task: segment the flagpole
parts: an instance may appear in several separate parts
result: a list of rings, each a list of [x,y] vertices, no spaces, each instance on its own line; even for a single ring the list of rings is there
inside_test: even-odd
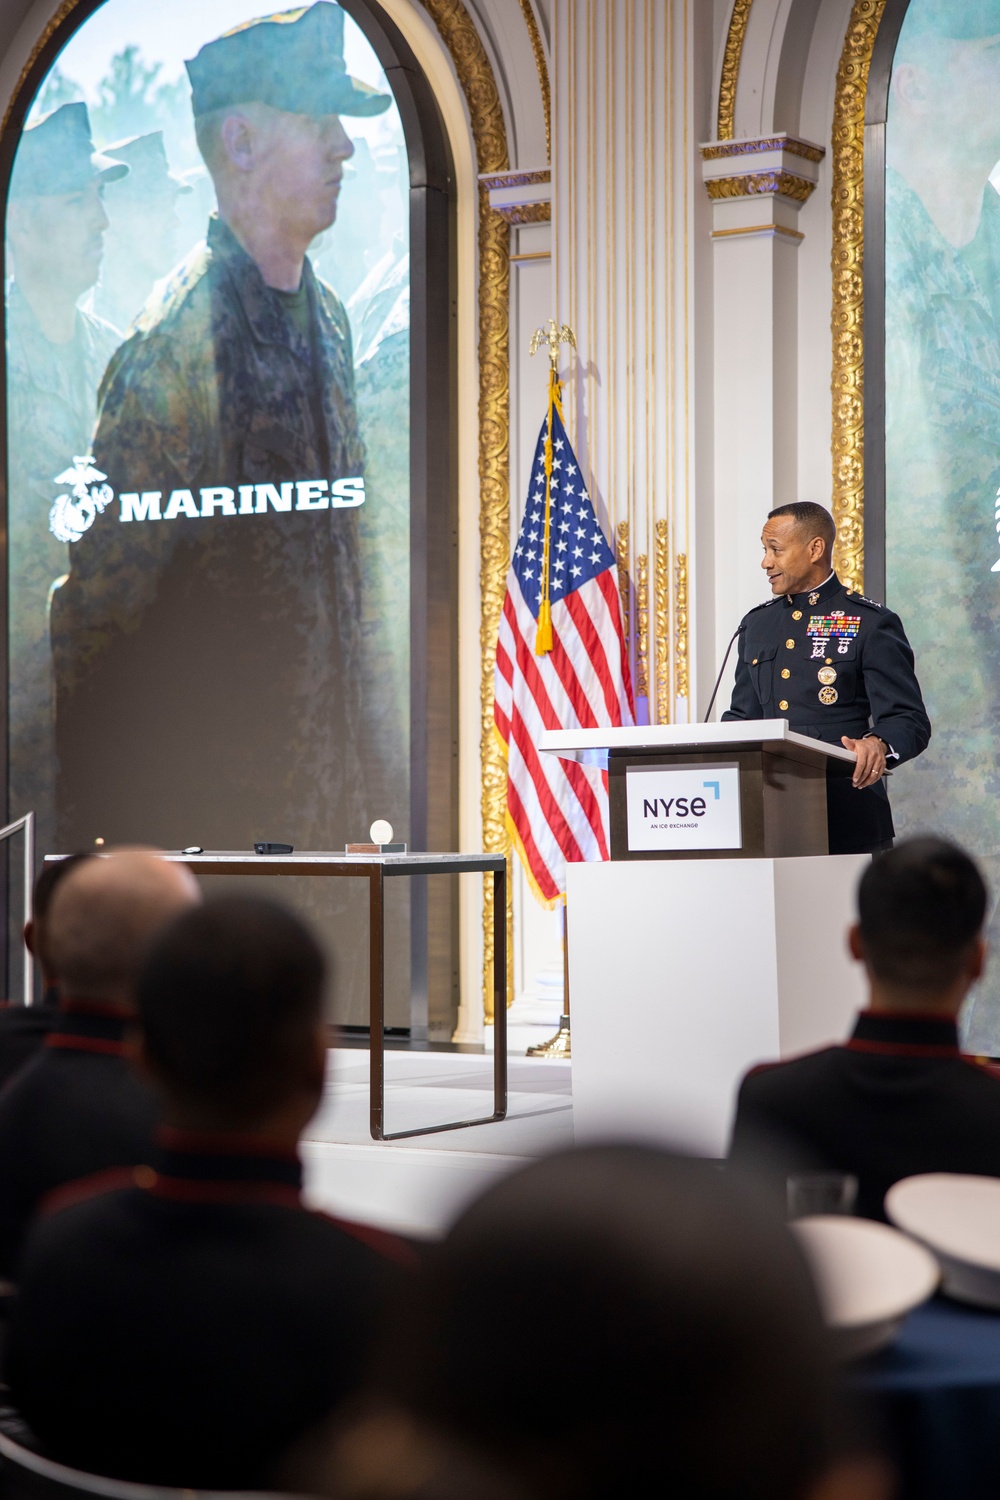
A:
[[[543,343],[547,346],[550,363],[548,391],[548,418],[545,451],[545,510],[544,519],[541,599],[536,631],[535,655],[541,656],[553,649],[550,594],[551,518],[551,479],[553,467],[553,415],[556,410],[562,419],[561,386],[558,372],[560,344],[565,342],[575,348],[576,342],[573,332],[565,323],[559,328],[554,319],[549,319],[548,328],[539,328],[532,337],[530,348],[532,356]],[[562,909],[563,1006],[557,1034],[546,1042],[529,1047],[525,1054],[530,1057],[571,1058],[571,1045],[568,959],[566,908],[564,895]]]
[[[546,1042],[530,1046],[526,1051],[526,1056],[533,1057],[562,1058],[571,1059],[570,1003],[569,987],[567,908],[563,897],[562,946],[563,974],[563,1004],[557,1033]]]

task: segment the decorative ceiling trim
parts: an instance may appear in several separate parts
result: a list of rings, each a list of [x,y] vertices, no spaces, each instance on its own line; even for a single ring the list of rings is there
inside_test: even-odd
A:
[[[818,164],[826,154],[824,147],[782,134],[772,137],[738,140],[723,140],[701,147],[701,155],[704,160],[726,159],[743,156],[765,154],[778,151],[797,156]]]
[[[854,0],[837,74],[833,121],[832,352],[832,445],[833,477],[832,506],[838,534],[834,555],[835,570],[851,590],[864,590],[864,125],[868,77],[874,45],[887,0]]]
[[[551,222],[551,201],[524,204],[495,206],[493,211],[501,216],[507,224],[513,227]]]
[[[754,0],[734,0],[727,37],[719,89],[717,121],[717,137],[719,141],[732,140],[734,136],[736,93],[742,52],[751,6]]]
[[[485,173],[481,174],[480,181],[491,191],[551,183],[551,171],[549,167],[544,168]]]
[[[774,194],[788,199],[800,205],[807,201],[816,186],[815,182],[784,171],[773,171],[712,179],[706,183],[709,198],[716,201],[758,196],[764,194]]]

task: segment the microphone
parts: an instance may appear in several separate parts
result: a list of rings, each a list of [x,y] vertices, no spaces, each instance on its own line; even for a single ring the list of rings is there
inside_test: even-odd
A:
[[[711,697],[709,704],[702,722],[707,723],[710,718],[732,648],[737,639],[746,630],[746,621],[740,623],[729,641]]]

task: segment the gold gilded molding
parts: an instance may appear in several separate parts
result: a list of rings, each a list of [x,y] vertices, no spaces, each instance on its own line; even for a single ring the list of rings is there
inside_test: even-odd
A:
[[[776,151],[781,151],[815,163],[821,162],[826,153],[824,148],[789,137],[771,137],[736,141],[730,140],[714,143],[701,147],[702,160],[726,159],[765,154]]]
[[[734,139],[736,94],[742,50],[751,8],[752,0],[734,0],[727,36],[719,90],[717,121],[717,136],[720,141]]]
[[[776,194],[801,204],[807,201],[816,186],[814,182],[785,171],[773,171],[710,179],[706,184],[708,195],[713,201],[736,199],[764,194]]]
[[[627,653],[630,646],[630,639],[629,560],[629,521],[623,520],[618,523],[616,531],[616,559],[618,571],[618,582],[622,613],[623,629]]]
[[[670,593],[669,521],[661,518],[655,525],[654,603],[656,695],[656,723],[667,724],[671,721],[669,597]]]
[[[551,201],[524,204],[502,206],[492,205],[493,212],[497,214],[509,225],[513,227],[524,225],[551,222]]]
[[[551,160],[551,100],[549,76],[544,50],[536,18],[530,0],[520,0],[520,6],[524,16],[532,46],[542,97],[544,115],[547,157]]]
[[[838,531],[833,561],[838,574],[851,589],[864,590],[864,482],[863,459],[864,429],[863,395],[864,323],[863,269],[864,247],[864,122],[868,76],[874,45],[886,0],[854,0],[837,73],[833,126],[833,219],[832,402],[833,512]]]
[[[481,670],[481,805],[484,852],[506,854],[508,866],[507,952],[511,955],[513,927],[511,849],[505,825],[507,783],[506,768],[493,732],[494,661],[509,560],[509,366],[510,227],[490,206],[488,188],[479,184],[479,436],[481,609],[480,626]],[[470,16],[460,0],[420,0],[451,55],[468,106],[479,174],[508,172],[510,165],[500,97],[486,51]],[[492,922],[493,878],[484,876],[483,927],[483,1006],[487,1021],[492,1021],[494,949]],[[508,961],[508,1006],[513,998],[513,964]]]
[[[545,168],[489,173],[481,174],[480,179],[491,191],[501,189],[512,188],[551,182],[551,169]]]
[[[677,556],[676,567],[675,604],[676,632],[675,663],[676,692],[678,697],[687,698],[689,694],[688,631],[688,562],[686,553],[682,553]]]
[[[636,696],[648,698],[649,692],[648,654],[649,632],[648,555],[644,552],[636,558],[636,685],[635,690]]]

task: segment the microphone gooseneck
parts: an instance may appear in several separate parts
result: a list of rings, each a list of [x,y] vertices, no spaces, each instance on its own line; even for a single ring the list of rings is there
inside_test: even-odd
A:
[[[729,641],[713,690],[709,704],[702,722],[707,723],[710,718],[733,645],[746,628],[746,622],[742,621],[738,626]]]

